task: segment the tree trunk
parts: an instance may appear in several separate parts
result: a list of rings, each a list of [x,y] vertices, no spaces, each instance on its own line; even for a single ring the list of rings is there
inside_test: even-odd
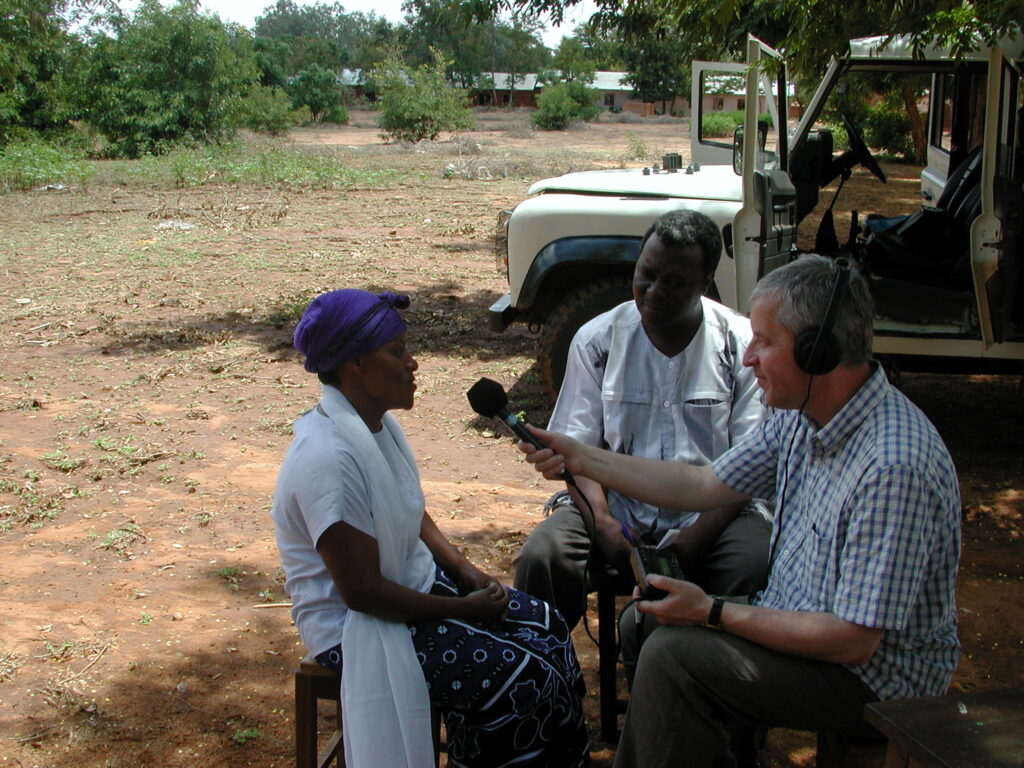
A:
[[[908,83],[903,83],[901,87],[901,94],[905,110],[911,126],[911,135],[917,162],[921,163],[925,162],[927,155],[927,148],[924,121],[917,104],[917,91]]]

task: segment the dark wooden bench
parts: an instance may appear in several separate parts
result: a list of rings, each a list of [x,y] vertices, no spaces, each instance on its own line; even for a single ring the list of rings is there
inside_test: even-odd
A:
[[[865,708],[865,720],[887,736],[886,768],[1020,768],[1024,763],[1024,688],[1018,688],[871,703]]]

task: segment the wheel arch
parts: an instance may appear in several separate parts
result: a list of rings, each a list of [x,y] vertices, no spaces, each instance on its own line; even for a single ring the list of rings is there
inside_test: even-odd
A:
[[[639,254],[641,238],[632,236],[582,236],[562,238],[549,243],[535,257],[523,281],[516,303],[531,323],[543,324],[554,307],[566,293],[583,285],[616,278],[630,279]]]

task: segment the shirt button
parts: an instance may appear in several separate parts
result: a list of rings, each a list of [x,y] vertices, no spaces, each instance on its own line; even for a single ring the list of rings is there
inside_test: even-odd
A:
[[[670,360],[668,363],[668,367],[670,368],[674,368],[675,366],[675,362],[674,360]]]
[[[664,401],[663,405],[665,408],[669,408],[670,406],[670,401],[666,400],[667,401]]]

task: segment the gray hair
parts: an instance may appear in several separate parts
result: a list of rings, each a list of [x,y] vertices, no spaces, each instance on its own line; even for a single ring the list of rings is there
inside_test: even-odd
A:
[[[663,244],[679,249],[692,245],[698,245],[702,252],[702,263],[705,276],[710,277],[714,275],[720,259],[723,243],[718,226],[705,214],[690,209],[676,209],[659,216],[645,233],[641,242],[641,251],[653,234],[657,234]]]
[[[770,273],[758,282],[751,295],[751,301],[758,299],[777,300],[776,321],[796,336],[808,329],[818,327],[824,319],[840,267],[835,261],[816,254],[808,254]],[[867,282],[857,269],[850,265],[848,286],[836,311],[833,333],[842,352],[841,364],[849,366],[859,365],[870,361],[873,336],[873,306]]]

